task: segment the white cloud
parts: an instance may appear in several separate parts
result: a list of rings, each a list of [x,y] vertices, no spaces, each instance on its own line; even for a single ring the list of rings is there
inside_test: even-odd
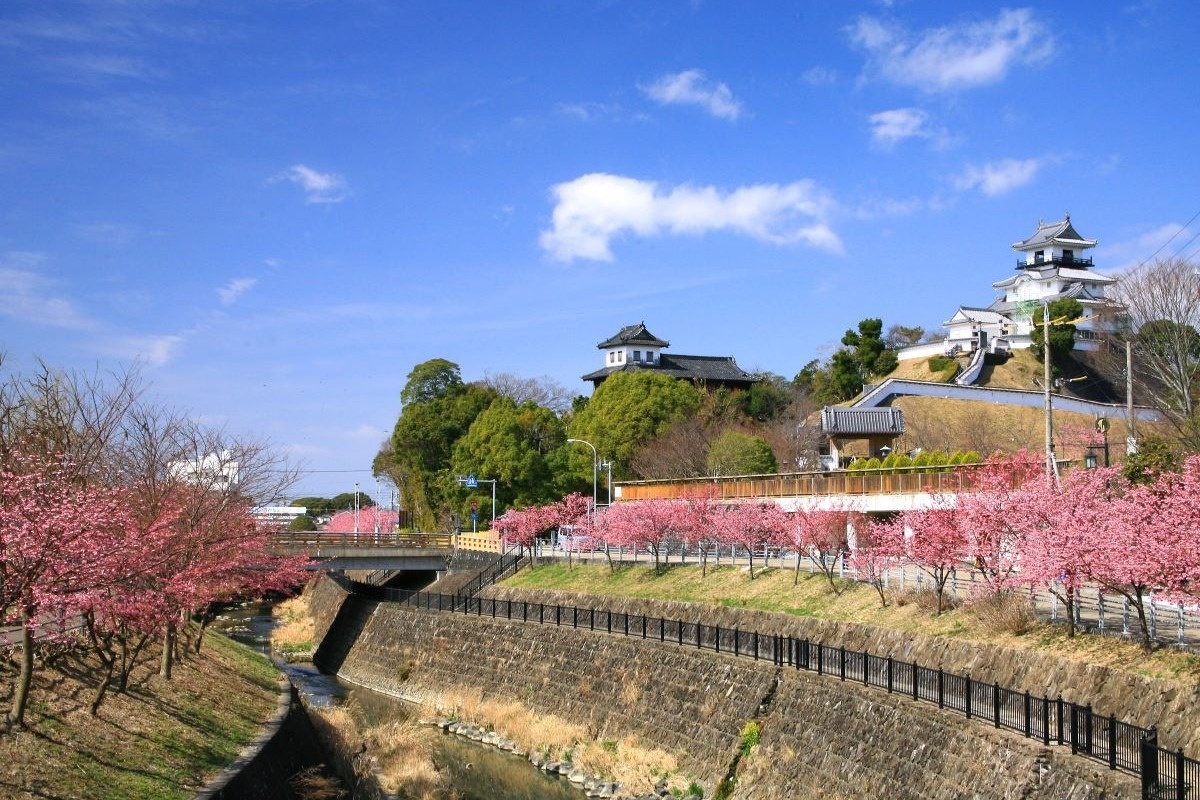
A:
[[[238,278],[232,280],[224,287],[217,290],[221,306],[230,306],[240,297],[256,285],[258,279],[252,278]]]
[[[556,107],[557,114],[579,122],[591,122],[599,119],[616,117],[620,115],[621,109],[619,105],[594,102],[579,102],[575,103],[559,103]]]
[[[1050,31],[1036,19],[1030,9],[1005,9],[994,19],[931,29],[917,35],[910,35],[898,26],[872,17],[862,17],[849,29],[851,40],[869,53],[873,67],[886,79],[896,84],[916,87],[929,92],[948,91],[996,83],[1002,79],[1014,65],[1042,63],[1053,54],[1054,42]]]
[[[927,127],[928,115],[924,111],[914,108],[902,108],[879,112],[870,116],[869,120],[872,126],[872,139],[878,145],[889,148],[906,139],[913,138],[930,138],[932,134]]]
[[[96,348],[102,352],[127,360],[136,360],[151,366],[162,366],[171,360],[184,340],[183,336],[171,334],[138,336],[134,335],[122,335],[102,337],[95,343]]]
[[[343,201],[348,193],[348,187],[343,176],[336,173],[322,173],[303,164],[295,164],[276,176],[272,181],[287,181],[297,184],[305,191],[307,204],[336,203]]]
[[[638,87],[648,96],[663,105],[698,105],[713,116],[723,119],[735,120],[742,114],[742,105],[734,97],[727,85],[708,81],[703,71],[696,69],[692,69],[677,73],[663,75],[650,85]]]
[[[952,179],[955,187],[963,192],[977,187],[986,196],[997,196],[1028,184],[1033,180],[1043,163],[1038,159],[1006,159],[978,166],[969,166],[960,174]]]
[[[837,73],[831,69],[821,66],[816,66],[807,70],[801,74],[801,80],[804,82],[814,86],[833,85],[837,80]]]
[[[568,262],[578,259],[612,261],[611,239],[628,234],[643,237],[686,234],[699,235],[713,231],[733,231],[774,244],[805,244],[838,254],[843,244],[825,220],[835,204],[830,196],[812,181],[804,180],[785,185],[764,184],[741,187],[724,194],[714,187],[682,186],[662,191],[656,183],[612,174],[592,173],[553,187],[554,206],[551,229],[542,231],[539,245],[556,260]]]
[[[94,328],[94,322],[81,311],[72,300],[56,293],[57,284],[45,277],[35,269],[46,259],[43,254],[30,252],[15,251],[0,255],[0,314],[19,321],[40,325],[77,330],[88,330]]]

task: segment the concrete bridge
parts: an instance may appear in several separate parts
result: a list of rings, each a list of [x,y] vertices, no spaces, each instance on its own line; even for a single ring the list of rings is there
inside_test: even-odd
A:
[[[278,534],[274,546],[278,553],[305,554],[315,560],[312,569],[322,571],[341,571],[350,570],[406,572],[444,572],[455,553],[453,536],[449,534],[378,532],[365,531],[358,533],[293,532]]]

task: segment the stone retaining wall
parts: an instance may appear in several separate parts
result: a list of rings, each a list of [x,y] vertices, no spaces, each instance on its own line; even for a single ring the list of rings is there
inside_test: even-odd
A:
[[[1193,757],[1200,752],[1200,684],[1190,687],[1037,652],[928,636],[858,624],[766,612],[665,601],[585,596],[563,592],[492,586],[479,593],[482,597],[577,606],[594,605],[621,612],[692,621],[699,619],[703,624],[781,634],[910,662],[1002,686],[1039,697],[1061,698],[1082,705],[1091,704],[1095,712],[1143,727],[1158,726],[1160,746],[1181,749]]]
[[[1061,797],[1073,800],[1138,797],[1137,781],[1105,770],[1091,762],[935,708],[834,679],[714,653],[564,628],[410,609],[382,603],[375,608],[341,663],[340,674],[355,682],[417,701],[434,701],[447,688],[476,688],[487,698],[519,701],[529,708],[584,724],[596,739],[612,739],[630,733],[677,755],[684,770],[712,791],[739,749],[741,729],[749,719],[759,721],[762,741],[742,763],[735,798],[961,798]],[[339,587],[325,579],[315,586],[311,607],[317,618],[317,639],[325,635],[345,596]],[[675,608],[655,615],[693,619],[698,614],[694,607]],[[705,610],[704,624],[717,623]],[[739,616],[744,630],[755,626]]]

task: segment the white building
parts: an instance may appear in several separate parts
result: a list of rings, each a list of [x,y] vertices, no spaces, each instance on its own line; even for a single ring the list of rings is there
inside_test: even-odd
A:
[[[1106,289],[1117,280],[1093,271],[1092,258],[1085,253],[1097,245],[1097,240],[1084,238],[1076,231],[1068,214],[1063,220],[1051,223],[1040,222],[1034,235],[1011,246],[1020,254],[1015,274],[992,284],[993,288],[1004,293],[986,307],[962,306],[943,324],[947,331],[947,338],[939,346],[921,345],[903,349],[897,353],[901,360],[928,357],[939,352],[950,354],[968,353],[981,349],[987,352],[1028,348],[1031,344],[1034,317],[1040,318],[1044,306],[1064,298],[1075,298],[1083,307],[1083,317],[1076,322],[1075,348],[1079,350],[1097,350],[1103,334],[1117,330],[1117,305],[1106,297]]]
[[[235,488],[239,481],[239,463],[235,460],[229,450],[224,450],[219,453],[210,453],[196,460],[173,461],[168,464],[168,472],[171,476],[190,483],[203,486],[213,491],[226,492]]]

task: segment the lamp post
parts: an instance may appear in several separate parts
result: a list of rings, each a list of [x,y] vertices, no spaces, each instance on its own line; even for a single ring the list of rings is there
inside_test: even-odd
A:
[[[593,451],[593,489],[592,518],[594,523],[596,509],[597,497],[598,469],[598,452],[593,444],[584,440],[572,438],[568,438],[567,443],[581,443],[587,445]]]

